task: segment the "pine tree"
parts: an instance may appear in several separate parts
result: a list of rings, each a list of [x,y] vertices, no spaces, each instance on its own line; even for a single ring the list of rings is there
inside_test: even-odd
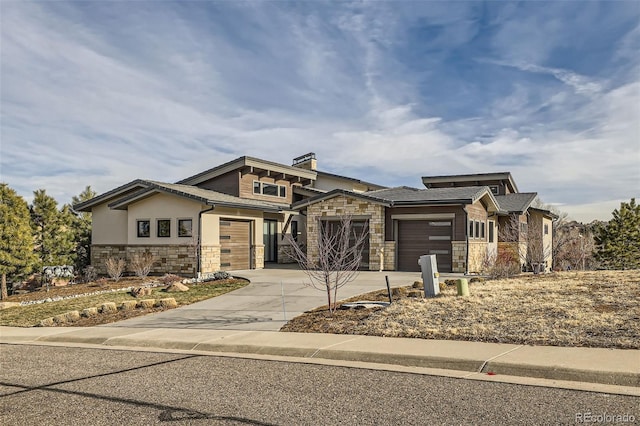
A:
[[[92,217],[90,212],[74,212],[73,226],[75,234],[76,252],[75,261],[76,270],[79,272],[90,264],[91,235],[92,227]],[[98,194],[88,186],[78,195],[72,197],[72,206],[91,199]]]
[[[48,266],[74,264],[74,234],[72,220],[72,215],[68,207],[58,210],[56,199],[46,194],[46,190],[36,190],[34,194],[34,199],[31,208],[32,229],[35,243],[36,253],[38,260],[36,264],[38,269]]]
[[[640,205],[637,205],[633,197],[629,203],[622,202],[620,208],[613,211],[613,217],[607,224],[596,227],[595,238],[597,246],[596,258],[601,261],[603,266],[608,269],[631,269],[640,268]]]
[[[0,299],[7,298],[6,277],[17,277],[29,273],[35,259],[33,252],[34,245],[30,227],[28,206],[26,201],[4,183],[0,183],[0,266],[1,282]]]

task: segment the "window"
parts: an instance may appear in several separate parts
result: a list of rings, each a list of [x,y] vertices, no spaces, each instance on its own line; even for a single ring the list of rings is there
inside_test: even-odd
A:
[[[520,225],[520,229],[521,233],[526,234],[528,229],[528,224],[523,222],[521,222]]]
[[[489,185],[489,187],[491,191],[494,195],[498,195],[499,193],[499,186],[497,185]]]
[[[171,221],[168,219],[158,219],[157,222],[157,236],[160,237],[170,237],[170,233]]]
[[[291,233],[293,240],[297,242],[298,240],[298,222],[296,221],[292,221],[291,224]]]
[[[150,237],[150,220],[137,220],[137,236],[140,238]]]
[[[474,234],[476,238],[480,238],[480,223],[479,221],[475,221],[475,234]]]
[[[544,235],[548,235],[549,231],[549,226],[550,225],[546,224],[544,226]]]
[[[178,236],[181,237],[191,237],[192,235],[192,219],[178,219]]]
[[[494,241],[494,230],[495,222],[493,221],[489,221],[488,224],[488,235],[489,243],[493,243]]]
[[[277,184],[254,181],[253,184],[253,193],[256,194],[262,194],[262,195],[278,197],[282,198],[286,198],[287,194],[287,187],[282,185],[277,185]]]
[[[485,239],[485,222],[480,222],[480,237],[481,239]]]
[[[468,236],[469,238],[473,238],[474,236],[474,222],[473,220],[469,220],[469,229]]]

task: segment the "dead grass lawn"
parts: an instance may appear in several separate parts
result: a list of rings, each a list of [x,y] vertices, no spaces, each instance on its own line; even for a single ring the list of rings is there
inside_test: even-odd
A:
[[[456,297],[455,286],[449,287],[437,298],[423,299],[401,297],[389,307],[371,310],[340,310],[333,317],[329,317],[326,307],[301,315],[284,326],[281,331],[313,332],[474,341],[537,345],[594,347],[640,349],[640,270],[628,271],[607,271],[563,272],[538,276],[526,275],[511,279],[498,280],[470,284],[471,297]],[[351,300],[386,300],[386,290],[359,296]]]

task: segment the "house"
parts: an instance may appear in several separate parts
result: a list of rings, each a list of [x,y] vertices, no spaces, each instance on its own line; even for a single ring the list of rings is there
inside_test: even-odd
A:
[[[92,212],[92,265],[101,273],[106,273],[105,260],[111,257],[130,258],[136,253],[150,251],[156,259],[152,272],[191,275],[212,273],[216,271],[263,268],[266,262],[290,263],[287,235],[307,246],[312,257],[321,222],[336,220],[343,214],[351,214],[355,226],[366,225],[369,231],[362,267],[371,270],[418,270],[417,259],[422,254],[436,254],[440,272],[479,272],[485,258],[502,250],[528,250],[523,237],[529,227],[543,230],[546,241],[551,242],[551,213],[532,207],[536,193],[519,193],[510,173],[423,177],[424,189],[405,187],[389,188],[369,182],[317,170],[316,154],[310,153],[294,159],[291,166],[251,157],[244,156],[173,183],[144,180],[135,180],[75,206],[74,210]],[[499,228],[512,229],[514,218],[519,222],[513,239],[499,241]],[[552,265],[548,256],[546,266]]]
[[[525,265],[533,264],[542,271],[551,268],[552,213],[532,206],[537,197],[537,193],[520,193],[510,173],[501,173],[423,177],[424,189],[406,187],[386,188],[360,193],[337,189],[294,203],[292,209],[305,213],[307,221],[308,254],[313,257],[319,229],[318,221],[330,221],[348,213],[355,221],[366,221],[370,237],[363,256],[363,269],[378,270],[419,271],[418,257],[425,254],[435,254],[439,272],[475,273],[482,271],[484,264],[502,252],[511,252]]]
[[[223,270],[263,268],[265,262],[288,262],[286,234],[294,235],[294,239],[304,241],[306,225],[305,218],[291,208],[292,203],[339,187],[357,194],[385,187],[349,177],[318,171],[315,154],[311,153],[294,159],[292,167],[248,156],[244,156],[173,183],[168,183],[138,179],[74,206],[75,211],[92,212],[92,237],[91,264],[102,274],[106,273],[105,262],[110,256],[129,259],[136,253],[150,251],[156,260],[151,273],[205,274]]]

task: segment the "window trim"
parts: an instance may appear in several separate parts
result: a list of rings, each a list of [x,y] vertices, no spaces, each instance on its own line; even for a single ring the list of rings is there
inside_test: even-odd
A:
[[[171,219],[163,218],[160,218],[156,219],[156,237],[159,238],[170,238],[171,236]],[[168,224],[168,235],[160,235],[160,230],[161,230],[160,226],[160,222],[167,222]]]
[[[499,195],[499,185],[495,184],[497,185],[488,185],[489,188],[493,195]],[[495,188],[495,192],[494,190]]]
[[[150,238],[151,233],[151,229],[150,226],[151,222],[150,219],[136,219],[136,232],[137,238]],[[147,224],[147,228],[146,233],[148,235],[141,235],[140,228],[140,224],[144,222],[148,223]]]
[[[177,218],[177,236],[180,238],[189,238],[193,237],[193,218]],[[182,234],[181,231],[181,227],[180,225],[182,221],[189,221],[191,224],[188,235]]]
[[[253,183],[253,195],[260,195],[268,197],[279,198],[287,198],[287,186],[269,182],[265,182],[254,180]],[[269,194],[264,194],[264,186],[266,185],[272,186],[276,187],[276,191],[275,195]]]

